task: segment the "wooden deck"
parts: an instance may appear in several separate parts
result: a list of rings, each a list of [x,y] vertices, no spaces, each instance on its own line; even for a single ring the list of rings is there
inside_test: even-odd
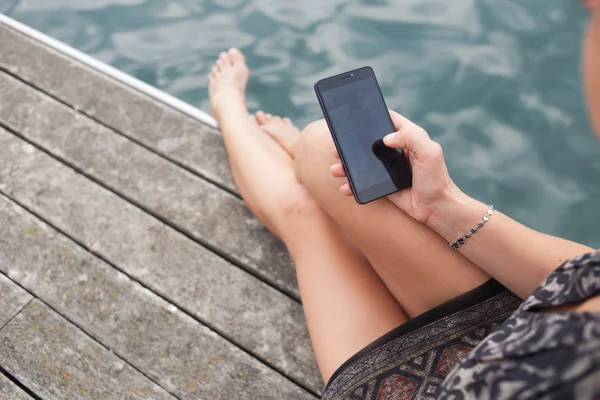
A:
[[[300,305],[294,269],[286,250],[246,209],[233,184],[219,133],[0,24],[0,399],[314,399],[323,391]]]

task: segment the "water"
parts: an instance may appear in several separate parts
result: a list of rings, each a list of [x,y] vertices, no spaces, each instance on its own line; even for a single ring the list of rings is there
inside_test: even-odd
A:
[[[244,50],[253,73],[249,87],[249,107],[291,117],[300,127],[321,115],[312,87],[319,78],[369,64],[377,74],[389,107],[398,110],[425,127],[443,146],[451,174],[462,189],[473,196],[491,204],[533,228],[600,248],[600,146],[593,138],[583,105],[579,67],[579,50],[587,14],[575,0],[223,0],[0,0],[0,11],[208,111],[206,75],[219,52],[234,45]]]

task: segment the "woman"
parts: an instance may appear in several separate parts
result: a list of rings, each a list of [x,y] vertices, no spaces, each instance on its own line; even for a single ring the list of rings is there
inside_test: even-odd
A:
[[[254,214],[286,244],[295,263],[306,318],[321,374],[327,384],[325,399],[495,398],[599,398],[600,390],[600,253],[580,244],[535,232],[461,192],[449,177],[440,146],[429,138],[425,131],[397,113],[389,111],[397,131],[384,139],[387,146],[407,151],[413,170],[413,188],[364,206],[355,204],[324,121],[314,122],[300,132],[289,120],[260,112],[249,118],[244,93],[249,73],[240,50],[233,49],[220,55],[209,77],[212,112],[220,124],[237,188]],[[585,82],[592,120],[600,138],[600,8],[595,0],[586,2],[593,14],[584,53]],[[448,245],[460,239],[461,246],[455,250]]]

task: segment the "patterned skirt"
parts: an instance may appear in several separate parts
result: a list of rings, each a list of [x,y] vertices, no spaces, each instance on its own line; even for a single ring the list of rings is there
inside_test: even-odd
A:
[[[375,341],[348,360],[332,375],[322,399],[327,400],[391,400],[432,399],[436,398],[439,385],[458,362],[512,314],[523,301],[493,279],[480,286],[425,313],[407,322]]]

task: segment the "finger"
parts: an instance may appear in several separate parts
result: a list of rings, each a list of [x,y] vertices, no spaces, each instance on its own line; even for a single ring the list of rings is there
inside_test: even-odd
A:
[[[353,195],[349,184],[347,183],[340,187],[340,193],[345,196],[351,196]]]
[[[334,147],[333,152],[333,157],[339,160],[340,158],[339,154],[337,150],[338,149]]]
[[[426,135],[412,129],[403,130],[391,135],[392,139],[387,140],[393,143],[389,147],[405,150],[412,154],[418,159],[424,162],[428,162],[432,160],[443,160],[443,151],[441,146],[436,142],[432,140]]]
[[[330,167],[330,171],[332,175],[333,176],[337,178],[345,178],[346,176],[346,174],[342,164],[340,163],[336,163]]]
[[[407,129],[416,129],[420,133],[426,135],[428,138],[429,136],[425,130],[407,118],[396,112],[392,110],[388,110],[396,131]]]
[[[416,126],[409,127],[390,134],[384,137],[383,141],[386,146],[397,149],[407,149],[415,154],[425,149],[431,141],[426,133],[420,128]]]
[[[410,126],[415,125],[414,123],[407,118],[400,114],[392,110],[388,110],[394,126],[397,131]]]

